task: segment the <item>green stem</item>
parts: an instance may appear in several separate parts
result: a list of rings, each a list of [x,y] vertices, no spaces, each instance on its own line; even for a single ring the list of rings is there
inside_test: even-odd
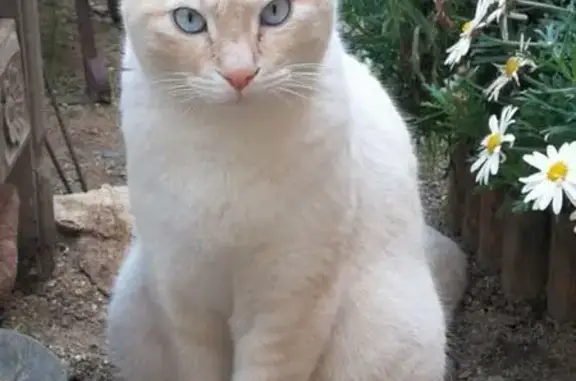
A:
[[[541,90],[533,90],[532,92],[536,94],[551,94],[570,93],[576,93],[576,86],[574,87],[570,87],[554,89],[550,89],[539,91]]]
[[[532,148],[518,147],[514,146],[512,147],[508,147],[506,150],[510,152],[525,153],[533,153],[534,151],[538,151],[538,149]]]
[[[510,46],[517,47],[521,46],[519,41],[508,40],[504,40],[488,36],[483,36],[483,39],[487,40],[491,42],[499,44],[505,46]],[[529,42],[527,47],[548,47],[552,44],[547,43],[537,42]]]
[[[523,75],[522,79],[531,84],[541,89],[548,89],[548,86],[545,84],[539,81],[538,81],[527,75]]]
[[[541,3],[536,1],[526,0],[516,0],[516,4],[524,5],[536,8],[543,9],[551,10],[559,12],[564,12],[572,14],[575,12],[573,10],[556,6],[549,4]]]

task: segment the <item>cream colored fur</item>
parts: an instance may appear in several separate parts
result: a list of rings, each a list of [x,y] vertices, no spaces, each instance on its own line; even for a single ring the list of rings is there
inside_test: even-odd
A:
[[[258,28],[258,14],[265,0],[124,0],[122,9],[127,32],[122,80],[122,128],[126,144],[129,195],[136,237],[119,272],[110,306],[107,331],[111,360],[119,366],[126,381],[442,381],[446,370],[446,318],[425,251],[427,243],[417,179],[417,163],[408,130],[386,92],[365,66],[347,54],[335,29],[336,0],[294,0],[292,16],[283,27]],[[173,26],[167,11],[181,4],[200,10],[208,20],[208,33],[186,36]],[[240,96],[217,72],[258,67],[260,72]]]

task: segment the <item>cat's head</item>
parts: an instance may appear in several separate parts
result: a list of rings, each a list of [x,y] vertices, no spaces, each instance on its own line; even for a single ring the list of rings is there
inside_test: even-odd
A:
[[[122,12],[131,47],[150,79],[161,88],[185,100],[199,100],[211,103],[226,103],[253,96],[280,97],[299,95],[314,86],[314,80],[321,69],[321,63],[330,43],[334,28],[337,0],[123,0]]]

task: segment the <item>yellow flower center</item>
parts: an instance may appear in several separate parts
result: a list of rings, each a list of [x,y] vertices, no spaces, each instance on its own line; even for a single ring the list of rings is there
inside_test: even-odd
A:
[[[472,21],[467,21],[469,22],[464,23],[461,28],[462,33],[465,33],[470,31],[472,27]]]
[[[560,180],[564,180],[567,176],[568,172],[568,167],[565,162],[561,161],[556,162],[550,166],[547,172],[547,178],[551,181],[555,182]]]
[[[510,77],[515,73],[516,73],[519,68],[519,62],[518,58],[514,57],[510,57],[506,62],[505,67],[505,72],[506,76]]]
[[[501,141],[501,137],[500,133],[494,133],[490,135],[489,136],[486,143],[486,147],[489,154],[492,154],[499,145],[500,147]]]

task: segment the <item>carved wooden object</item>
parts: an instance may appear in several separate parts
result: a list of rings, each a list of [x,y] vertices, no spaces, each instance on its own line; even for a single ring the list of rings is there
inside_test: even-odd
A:
[[[42,112],[44,95],[38,12],[36,0],[0,0],[0,158],[0,183],[9,183],[17,187],[20,206],[18,221],[18,274],[20,280],[45,279],[51,274],[54,264],[52,250],[55,239],[55,232],[51,184],[42,171],[42,163],[44,159],[44,133]],[[22,286],[30,282],[22,282]]]

